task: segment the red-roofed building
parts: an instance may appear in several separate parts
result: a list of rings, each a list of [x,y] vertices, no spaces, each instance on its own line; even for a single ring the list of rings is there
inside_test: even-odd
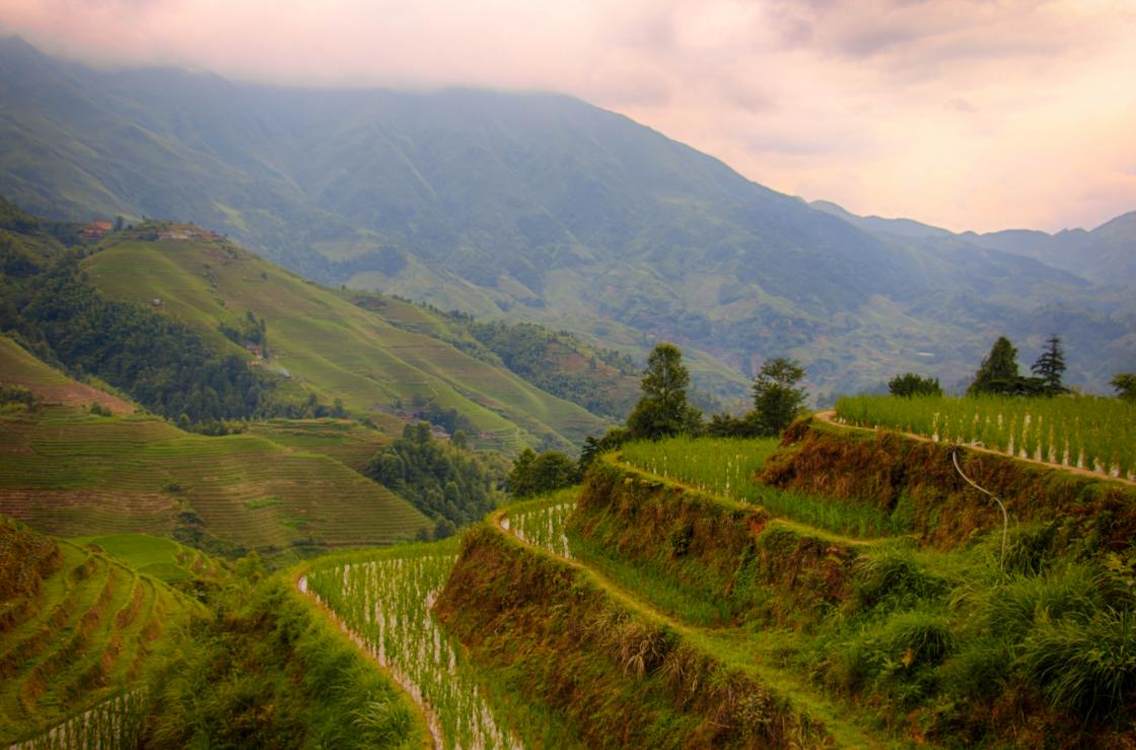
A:
[[[113,227],[112,222],[99,220],[91,222],[86,225],[81,229],[79,234],[82,239],[88,241],[97,241],[103,238]]]

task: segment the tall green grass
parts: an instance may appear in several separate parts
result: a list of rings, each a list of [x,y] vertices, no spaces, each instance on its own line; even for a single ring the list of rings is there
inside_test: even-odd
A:
[[[1078,396],[1048,398],[992,397],[934,397],[900,398],[889,396],[857,396],[838,399],[836,406],[837,417],[841,422],[858,426],[891,428],[924,436],[939,441],[978,445],[1015,456],[1060,465],[1087,469],[1116,477],[1136,479],[1136,405],[1113,398]]]
[[[875,538],[907,533],[911,525],[900,510],[892,513],[864,504],[782,490],[758,481],[757,476],[767,459],[778,449],[778,439],[698,438],[677,437],[655,442],[636,442],[623,446],[620,455],[622,460],[634,467],[715,495],[763,507],[771,514],[837,533],[866,538]]]

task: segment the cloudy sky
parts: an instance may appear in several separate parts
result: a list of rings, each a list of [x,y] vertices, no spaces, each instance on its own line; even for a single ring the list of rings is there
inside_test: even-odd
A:
[[[1136,0],[655,0],[489,0],[0,0],[0,31],[20,34],[46,50],[101,64],[170,64],[206,69],[234,79],[322,85],[428,87],[454,84],[561,91],[622,113],[722,159],[755,181],[810,199],[829,198],[858,213],[906,216],[955,229],[1092,226],[1136,207]]]

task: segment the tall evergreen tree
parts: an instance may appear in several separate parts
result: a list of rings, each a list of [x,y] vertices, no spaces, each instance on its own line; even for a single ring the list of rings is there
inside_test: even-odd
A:
[[[968,389],[968,395],[996,394],[1011,395],[1021,391],[1021,378],[1017,361],[1017,350],[1006,337],[999,337],[977,371],[974,381]]]
[[[1060,338],[1055,333],[1047,339],[1046,348],[1038,359],[1031,367],[1033,374],[1043,382],[1043,390],[1048,395],[1056,395],[1067,392],[1067,388],[1062,384],[1062,376],[1066,369],[1066,364]]]
[[[663,343],[656,346],[648,358],[647,367],[641,382],[642,397],[626,421],[632,437],[652,439],[689,432],[697,432],[701,422],[701,412],[687,402],[686,388],[689,384],[689,373],[683,364],[681,351],[673,343]]]
[[[803,409],[808,391],[796,385],[805,377],[805,371],[795,359],[777,358],[764,363],[753,384],[754,410],[760,433],[773,436],[784,430]]]

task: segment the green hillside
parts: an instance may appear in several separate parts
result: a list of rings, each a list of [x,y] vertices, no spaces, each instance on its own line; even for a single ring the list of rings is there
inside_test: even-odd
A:
[[[330,457],[285,447],[251,433],[212,438],[185,433],[151,416],[102,417],[60,407],[46,407],[38,411],[0,414],[0,512],[22,519],[37,529],[63,536],[140,532],[173,536],[189,543],[226,552],[255,549],[265,553],[279,553],[297,547],[385,544],[415,535],[428,521],[408,503]]]
[[[127,238],[110,241],[83,264],[95,286],[112,299],[146,305],[194,327],[220,350],[253,357],[219,331],[222,324],[238,327],[250,312],[266,324],[269,358],[255,361],[258,366],[284,375],[329,403],[339,398],[348,410],[358,414],[420,409],[455,410],[468,420],[483,443],[509,449],[526,444],[569,446],[603,427],[602,421],[582,408],[541,391],[504,368],[469,355],[443,340],[388,323],[380,313],[355,305],[343,295],[312,284],[225,241],[151,241]],[[391,306],[411,307],[392,299]]]
[[[96,549],[136,570],[141,574],[145,574],[177,587],[192,587],[197,583],[222,584],[230,573],[220,560],[200,551],[178,543],[168,538],[139,533],[120,533],[111,535],[76,537],[69,541],[90,549]]]
[[[268,439],[280,445],[312,453],[326,455],[360,473],[379,449],[392,441],[387,435],[349,420],[348,419],[320,419],[288,420],[281,419],[250,423],[248,432]]]
[[[0,384],[29,390],[44,403],[74,406],[87,406],[96,403],[116,414],[128,414],[134,412],[134,406],[124,399],[110,394],[106,390],[78,382],[44,363],[7,336],[0,335]]]
[[[292,88],[229,82],[215,75],[174,70],[97,70],[51,58],[16,38],[0,40],[0,104],[9,115],[0,122],[0,181],[11,198],[29,210],[71,219],[172,217],[229,233],[248,247],[322,283],[380,290],[489,318],[538,322],[642,354],[658,339],[674,340],[691,352],[696,386],[739,395],[764,358],[790,353],[807,365],[815,394],[876,387],[896,373],[933,363],[947,384],[967,376],[991,339],[1002,333],[1033,344],[1052,331],[1066,337],[1081,367],[1069,380],[1102,391],[1109,376],[1131,363],[1133,309],[1116,289],[1102,298],[1101,281],[1122,287],[1131,270],[1132,217],[1092,232],[1091,245],[1056,243],[1056,252],[1029,252],[992,236],[925,239],[912,231],[888,236],[751,181],[723,163],[629,119],[573,98],[536,92]]]
[[[0,518],[0,689],[0,743],[22,739],[78,711],[91,707],[120,691],[138,686],[161,638],[173,636],[193,614],[204,615],[205,608],[132,567],[86,547],[38,534],[8,519]]]

